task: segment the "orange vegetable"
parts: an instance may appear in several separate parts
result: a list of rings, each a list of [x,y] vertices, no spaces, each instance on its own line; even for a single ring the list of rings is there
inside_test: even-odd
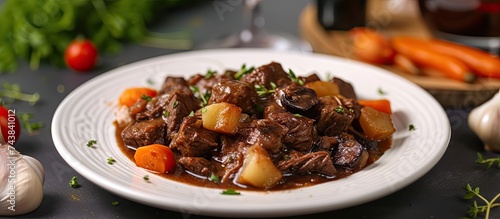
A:
[[[479,49],[459,44],[437,39],[429,40],[430,47],[434,50],[442,54],[457,58],[461,60],[466,64],[479,76],[483,77],[500,78],[500,58]]]
[[[349,34],[353,40],[354,48],[354,53],[360,60],[374,64],[388,64],[392,63],[395,53],[390,44],[389,40],[381,34],[373,30],[366,28],[359,27],[349,30]]]
[[[394,58],[394,65],[403,71],[414,75],[419,75],[420,73],[420,69],[409,59],[405,56],[401,54],[396,54]]]
[[[390,115],[379,111],[367,106],[361,109],[361,113],[359,118],[359,122],[362,129],[366,137],[373,140],[381,140],[385,139],[393,134],[396,130],[392,122]]]
[[[119,98],[119,105],[124,105],[128,107],[130,107],[136,103],[138,99],[142,98],[144,94],[147,97],[154,97],[157,95],[157,91],[153,89],[144,87],[132,87],[134,88],[129,88],[123,91]]]
[[[389,114],[392,114],[392,111],[390,101],[386,99],[379,99],[377,100],[358,100],[358,104],[362,106],[367,106],[371,107],[376,110],[382,112]]]
[[[465,82],[470,82],[474,81],[475,77],[470,68],[462,61],[456,58],[446,55],[437,52],[430,47],[428,41],[410,37],[393,37],[391,42],[394,49],[399,53],[403,55],[419,66],[439,71],[448,77],[454,79]]]
[[[140,147],[135,151],[134,158],[137,166],[153,171],[160,173],[166,173],[175,168],[175,157],[173,153],[169,147],[164,145],[158,144],[149,145]]]

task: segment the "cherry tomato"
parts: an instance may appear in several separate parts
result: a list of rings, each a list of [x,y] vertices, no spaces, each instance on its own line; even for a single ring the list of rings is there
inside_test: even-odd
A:
[[[94,45],[90,40],[80,39],[76,39],[71,42],[68,46],[65,51],[64,57],[67,65],[73,70],[82,72],[91,70],[96,64],[98,55],[98,51]]]
[[[15,144],[19,138],[20,132],[21,132],[21,128],[17,117],[15,114],[15,110],[8,109],[0,106],[0,131],[1,129],[0,143],[7,143],[11,145]]]

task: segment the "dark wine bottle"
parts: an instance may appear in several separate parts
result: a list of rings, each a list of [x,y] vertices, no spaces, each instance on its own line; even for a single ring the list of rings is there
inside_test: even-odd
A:
[[[348,30],[357,27],[364,26],[366,18],[366,10],[367,0],[317,0],[317,17],[320,24],[327,30]]]

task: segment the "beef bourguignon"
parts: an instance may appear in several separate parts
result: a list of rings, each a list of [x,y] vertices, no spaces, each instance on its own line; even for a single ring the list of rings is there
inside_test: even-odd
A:
[[[315,73],[305,77],[298,77],[290,69],[287,73],[279,63],[273,62],[256,68],[247,68],[244,64],[239,71],[228,70],[223,73],[209,72],[205,75],[198,74],[186,79],[181,77],[167,77],[155,96],[138,98],[132,106],[120,106],[116,114],[117,140],[123,151],[134,161],[134,154],[138,148],[154,144],[159,144],[169,148],[175,156],[175,166],[165,173],[157,173],[170,179],[202,186],[222,188],[235,188],[259,190],[274,190],[294,188],[312,185],[344,177],[356,172],[375,161],[390,147],[392,135],[395,131],[389,114],[381,112],[374,107],[359,105],[353,85],[337,77],[323,82]]]

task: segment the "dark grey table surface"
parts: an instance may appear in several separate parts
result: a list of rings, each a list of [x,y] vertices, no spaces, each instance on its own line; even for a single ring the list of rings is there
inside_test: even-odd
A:
[[[19,102],[10,106],[20,112],[34,113],[36,117],[32,121],[42,121],[45,125],[36,135],[29,136],[23,133],[16,148],[22,153],[36,158],[44,165],[46,173],[44,188],[44,199],[39,208],[31,213],[17,217],[31,218],[211,218],[204,216],[187,214],[163,210],[133,202],[111,193],[93,184],[83,177],[79,177],[80,188],[76,189],[68,186],[69,178],[80,175],[66,163],[58,153],[52,140],[50,126],[54,112],[61,101],[73,90],[91,78],[122,65],[157,56],[171,54],[179,51],[150,47],[134,44],[125,46],[118,55],[102,55],[100,65],[92,71],[85,74],[78,74],[66,69],[58,69],[48,65],[42,65],[36,72],[29,69],[28,63],[22,62],[14,74],[0,75],[0,82],[19,83],[25,93],[37,92],[41,93],[41,100],[34,106]],[[442,159],[427,174],[408,186],[385,197],[357,206],[335,211],[306,215],[308,218],[462,218],[469,208],[470,202],[462,199],[465,193],[463,186],[468,183],[481,188],[481,193],[490,199],[500,191],[500,169],[496,168],[486,169],[475,162],[477,152],[482,152],[487,158],[499,155],[484,151],[482,143],[468,127],[467,120],[470,108],[445,108],[450,122],[452,134],[450,143]],[[239,30],[242,26],[241,12],[243,7],[240,3],[221,14],[217,14],[212,1],[176,11],[166,15],[151,28],[159,32],[170,32],[180,30],[188,30],[192,32],[193,42],[197,45],[210,39]],[[301,11],[308,3],[314,3],[307,0],[269,0],[262,3],[262,11],[266,21],[264,28],[269,31],[286,32],[299,37],[298,19]],[[500,218],[500,209],[493,209],[491,218]],[[121,205],[113,206],[112,201],[119,201]],[[216,0],[228,4],[229,0]],[[290,218],[302,218],[306,216],[302,215]],[[58,90],[63,85],[64,91]]]

